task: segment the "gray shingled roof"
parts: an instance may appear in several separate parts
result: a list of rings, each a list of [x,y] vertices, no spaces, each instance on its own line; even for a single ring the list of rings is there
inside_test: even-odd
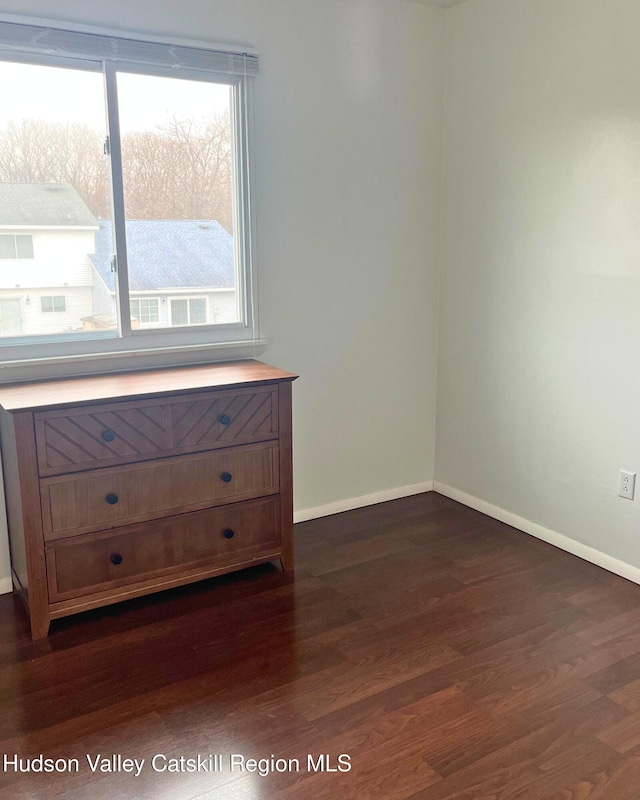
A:
[[[96,226],[96,219],[71,185],[60,183],[0,183],[0,226],[21,226],[25,225],[42,226]]]
[[[233,237],[217,222],[212,220],[130,220],[126,222],[127,244],[127,256],[129,264],[129,287],[132,292],[168,288],[187,288],[194,287],[231,288],[235,285]],[[113,246],[111,221],[99,220],[99,229],[95,235],[95,253],[90,259],[109,289],[114,290],[113,275],[110,268]]]

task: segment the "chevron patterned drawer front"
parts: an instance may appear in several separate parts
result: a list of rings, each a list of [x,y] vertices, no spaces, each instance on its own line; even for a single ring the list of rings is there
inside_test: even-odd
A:
[[[188,447],[192,448],[226,446],[230,444],[255,442],[278,437],[277,389],[266,387],[259,390],[238,390],[231,392],[219,392],[194,396],[172,404],[170,411],[174,448]]]
[[[62,412],[46,412],[35,415],[39,470],[41,475],[50,475],[89,469],[93,467],[135,461],[141,456],[150,458],[159,456],[170,447],[166,423],[166,408],[157,404],[112,403],[79,409],[68,409]]]

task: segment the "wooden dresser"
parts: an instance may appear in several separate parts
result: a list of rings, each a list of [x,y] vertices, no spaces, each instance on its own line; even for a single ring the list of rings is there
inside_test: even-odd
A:
[[[291,385],[296,376],[254,360],[218,364],[0,386],[0,427],[14,587],[29,609],[33,639],[47,637],[50,620],[279,558],[285,571],[293,569],[291,423]]]

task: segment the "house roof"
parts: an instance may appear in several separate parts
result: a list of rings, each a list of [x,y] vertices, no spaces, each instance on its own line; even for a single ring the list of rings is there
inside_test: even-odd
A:
[[[217,222],[212,220],[128,220],[126,224],[127,244],[127,257],[129,268],[129,287],[131,292],[168,288],[210,287],[215,288],[231,288],[235,285],[233,237]],[[109,289],[114,290],[113,274],[111,270],[111,258],[114,251],[111,221],[100,220],[98,230],[95,235],[95,255],[89,256],[97,271]]]
[[[72,186],[64,183],[0,183],[0,226],[96,227],[96,219]]]

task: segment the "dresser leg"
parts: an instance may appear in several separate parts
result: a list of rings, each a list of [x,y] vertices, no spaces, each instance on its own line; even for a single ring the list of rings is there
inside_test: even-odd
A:
[[[293,547],[282,548],[280,560],[282,567],[283,571],[288,572],[294,571],[294,564]]]
[[[33,604],[30,605],[27,594],[23,589],[15,572],[12,569],[13,585],[13,592],[20,600],[25,614],[29,617],[32,639],[35,640],[47,638],[50,624],[50,616],[47,604],[43,603],[38,609],[38,598],[31,598]]]
[[[48,612],[43,614],[32,614],[30,618],[32,640],[37,640],[47,638],[49,632],[50,622],[50,617]]]

